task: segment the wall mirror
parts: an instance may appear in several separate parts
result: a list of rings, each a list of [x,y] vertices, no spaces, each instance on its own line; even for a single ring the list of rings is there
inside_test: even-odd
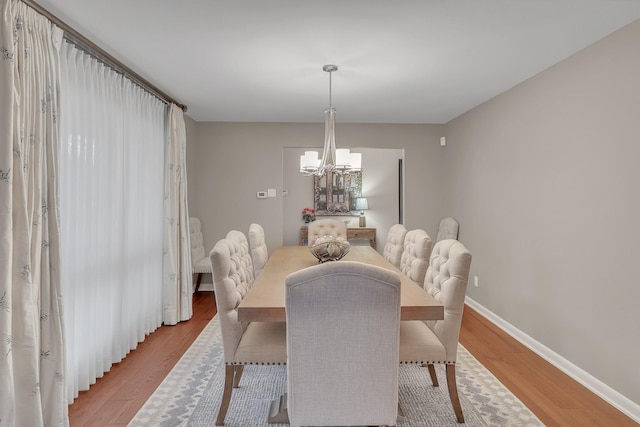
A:
[[[344,215],[356,216],[360,213],[355,210],[355,199],[361,196],[362,188],[362,171],[340,174],[329,171],[323,175],[314,177],[314,207],[317,216],[329,216]]]

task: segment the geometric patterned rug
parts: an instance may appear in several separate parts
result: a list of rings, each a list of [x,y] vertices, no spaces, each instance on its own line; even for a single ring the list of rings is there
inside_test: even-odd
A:
[[[215,316],[130,423],[128,427],[157,426],[171,427],[184,426],[214,426],[221,397],[224,380],[224,365],[218,316]],[[465,419],[465,426],[498,426],[503,427],[544,426],[538,418],[463,347],[459,344],[456,371],[459,396]],[[456,421],[447,390],[444,367],[436,365],[440,387],[432,387],[427,369],[416,365],[401,365],[399,373],[399,402],[405,418],[398,421],[397,427],[460,426]],[[286,392],[286,366],[250,366],[245,366],[239,389],[234,389],[225,421],[226,427],[285,427],[289,424],[268,424],[267,417],[271,401]]]

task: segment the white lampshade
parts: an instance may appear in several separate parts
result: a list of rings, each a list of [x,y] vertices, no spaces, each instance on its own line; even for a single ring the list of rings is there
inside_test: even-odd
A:
[[[368,205],[368,201],[366,197],[358,197],[360,198],[356,198],[355,205],[355,209],[360,211],[367,210],[369,209]]]
[[[305,154],[300,156],[300,171],[302,172],[310,170],[317,168],[320,163],[320,159],[318,157],[318,152],[314,151],[306,151]]]
[[[341,169],[349,168],[350,164],[350,150],[348,149],[336,149],[336,168]]]
[[[350,170],[355,171],[360,171],[361,169],[362,155],[361,153],[350,153],[349,160],[350,166]]]

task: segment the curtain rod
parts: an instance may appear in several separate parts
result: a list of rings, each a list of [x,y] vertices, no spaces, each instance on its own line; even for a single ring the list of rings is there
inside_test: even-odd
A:
[[[169,104],[173,103],[186,112],[187,106],[177,101],[156,87],[120,61],[108,53],[77,31],[33,0],[21,0],[26,4],[47,18],[63,30],[65,40],[94,57],[116,71],[125,75],[146,90],[159,98]]]

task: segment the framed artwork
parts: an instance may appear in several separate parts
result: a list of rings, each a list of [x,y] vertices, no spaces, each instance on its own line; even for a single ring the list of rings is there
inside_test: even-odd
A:
[[[331,216],[342,215],[356,216],[360,213],[355,210],[355,198],[361,196],[362,188],[362,171],[340,174],[329,171],[323,175],[314,177],[314,207],[317,216]]]

